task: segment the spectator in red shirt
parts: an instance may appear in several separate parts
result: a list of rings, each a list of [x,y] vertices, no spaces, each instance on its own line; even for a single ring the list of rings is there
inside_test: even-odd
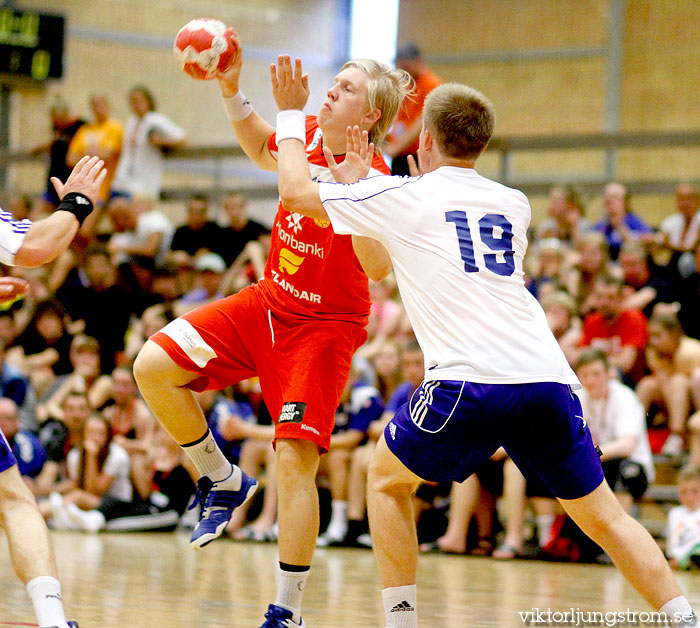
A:
[[[604,275],[599,278],[594,287],[594,311],[586,316],[583,323],[583,336],[580,343],[581,347],[594,347],[603,350],[610,364],[618,369],[625,383],[635,384],[642,378],[644,366],[644,351],[647,341],[647,319],[639,309],[623,309],[623,281],[613,276]]]
[[[442,83],[441,79],[433,73],[425,63],[420,50],[414,42],[406,42],[398,46],[395,61],[396,67],[409,73],[415,82],[414,91],[405,98],[392,128],[392,132],[387,138],[382,150],[385,155],[392,158],[392,175],[409,175],[408,162],[408,155],[416,156],[418,150],[419,136],[422,124],[422,114],[423,106],[426,96],[436,87]]]

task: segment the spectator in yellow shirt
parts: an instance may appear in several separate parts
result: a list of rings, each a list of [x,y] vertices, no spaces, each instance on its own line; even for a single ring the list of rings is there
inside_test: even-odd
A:
[[[73,138],[69,146],[67,158],[68,165],[72,167],[85,155],[94,155],[103,160],[107,175],[101,186],[98,204],[103,204],[108,200],[112,181],[121,152],[123,133],[123,126],[121,122],[110,117],[110,106],[106,97],[102,95],[93,95],[90,100],[90,105],[95,121],[82,125]]]

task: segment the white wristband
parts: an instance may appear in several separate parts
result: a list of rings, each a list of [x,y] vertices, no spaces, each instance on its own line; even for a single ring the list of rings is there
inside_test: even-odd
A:
[[[276,124],[276,141],[278,145],[282,140],[291,138],[300,140],[304,145],[306,141],[306,122],[304,112],[299,110],[287,110],[278,112]]]
[[[253,112],[253,108],[251,104],[242,92],[239,90],[236,94],[230,97],[223,97],[224,108],[228,118],[231,123],[243,121]]]

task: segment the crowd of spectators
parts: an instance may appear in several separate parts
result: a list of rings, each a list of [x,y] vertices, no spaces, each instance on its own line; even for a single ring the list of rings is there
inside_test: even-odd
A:
[[[21,470],[53,527],[86,530],[173,528],[179,524],[193,491],[196,474],[167,434],[158,427],[134,384],[131,365],[144,341],[172,319],[206,302],[228,296],[262,277],[271,231],[247,216],[246,199],[236,194],[223,199],[215,221],[209,197],[196,195],[187,200],[184,224],[174,224],[159,205],[162,151],[184,142],[185,131],[157,111],[149,90],[135,86],[128,95],[133,114],[124,127],[109,116],[109,102],[98,94],[90,100],[95,122],[81,123],[62,105],[53,109],[54,140],[48,145],[52,174],[88,153],[104,158],[111,176],[94,219],[86,223],[70,249],[47,268],[3,270],[29,280],[30,292],[0,313],[0,425],[16,451]],[[682,477],[687,486],[696,487],[700,455],[700,198],[695,187],[686,183],[677,189],[676,210],[654,228],[633,212],[625,185],[612,181],[601,190],[604,215],[598,223],[587,220],[585,204],[574,188],[557,186],[550,192],[547,218],[532,228],[524,282],[544,308],[551,329],[584,385],[579,395],[609,483],[630,512],[654,479],[653,453],[690,464]],[[423,378],[423,360],[392,277],[371,284],[372,305],[367,342],[357,353],[336,420],[330,451],[319,472],[319,487],[328,494],[327,518],[318,545],[371,545],[365,517],[365,476],[374,445],[396,409],[410,399]],[[426,483],[414,498],[423,550],[511,558],[529,554],[575,558],[571,543],[563,547],[568,525],[545,487],[524,478],[502,449],[477,474],[455,486]],[[276,497],[271,419],[255,379],[220,392],[204,392],[198,397],[222,450],[245,471],[262,479],[262,496],[235,514],[227,532],[234,539],[264,541],[275,539]],[[3,200],[16,218],[37,217],[55,207],[57,200],[49,190],[35,201],[19,194]]]

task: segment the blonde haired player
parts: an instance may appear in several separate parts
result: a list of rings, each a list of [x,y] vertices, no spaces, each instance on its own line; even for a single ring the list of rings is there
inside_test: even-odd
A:
[[[256,482],[226,460],[214,441],[192,391],[221,388],[258,374],[267,407],[275,418],[276,472],[279,491],[279,587],[276,601],[269,606],[263,628],[291,628],[305,625],[301,618],[301,601],[319,529],[319,506],[315,480],[320,454],[328,450],[335,412],[349,372],[353,352],[366,341],[365,327],[370,308],[367,274],[378,279],[390,270],[386,253],[375,241],[336,235],[327,221],[309,219],[280,205],[272,230],[272,244],[263,280],[233,296],[194,310],[166,326],[145,344],[133,368],[142,395],[163,426],[188,453],[202,476],[198,483],[202,512],[190,543],[200,548],[222,534],[234,509],[247,501],[255,491]],[[317,115],[304,120],[305,160],[318,180],[344,180],[342,157],[346,150],[349,126],[357,126],[370,133],[379,146],[412,80],[404,71],[391,69],[371,60],[347,62],[335,78]],[[241,52],[231,68],[218,76],[225,109],[237,139],[246,154],[263,170],[276,170],[278,150],[274,128],[260,117],[239,89]],[[389,172],[378,152],[369,159],[374,174]],[[308,77],[304,77],[304,89],[308,94]]]
[[[308,99],[302,85],[300,60],[294,69],[286,56],[278,67],[274,93],[280,111],[278,123],[280,197],[285,205],[317,220],[330,220],[337,232],[374,237],[389,251],[402,299],[425,357],[426,378],[411,400],[396,412],[375,449],[368,474],[368,509],[388,628],[417,628],[416,573],[418,546],[410,497],[422,480],[463,482],[502,445],[525,475],[541,479],[580,528],[604,548],[630,582],[654,608],[664,612],[673,626],[697,626],[696,618],[656,543],[639,523],[626,514],[604,480],[601,464],[572,388],[581,386],[549,329],[542,308],[525,288],[523,268],[531,210],[524,194],[482,177],[474,169],[475,162],[485,149],[494,129],[493,105],[480,92],[459,84],[440,85],[426,98],[418,156],[425,174],[417,177],[373,177],[348,185],[311,182],[303,154],[303,107]],[[345,159],[356,163],[359,175],[366,171],[369,150],[357,129],[357,153]]]
[[[25,584],[40,627],[63,628],[77,628],[76,622],[66,622],[54,554],[47,528],[34,496],[20,475],[15,457],[7,441],[0,431],[0,523],[7,534],[13,567],[18,576]],[[35,267],[52,260],[68,247],[85,219],[89,216],[99,196],[100,187],[107,173],[102,160],[86,156],[79,160],[65,183],[51,178],[61,201],[55,212],[46,218],[33,223],[28,220],[17,221],[7,212],[0,210],[0,262],[12,266]],[[12,300],[27,291],[28,285],[22,280],[3,276],[0,280],[0,301]]]

